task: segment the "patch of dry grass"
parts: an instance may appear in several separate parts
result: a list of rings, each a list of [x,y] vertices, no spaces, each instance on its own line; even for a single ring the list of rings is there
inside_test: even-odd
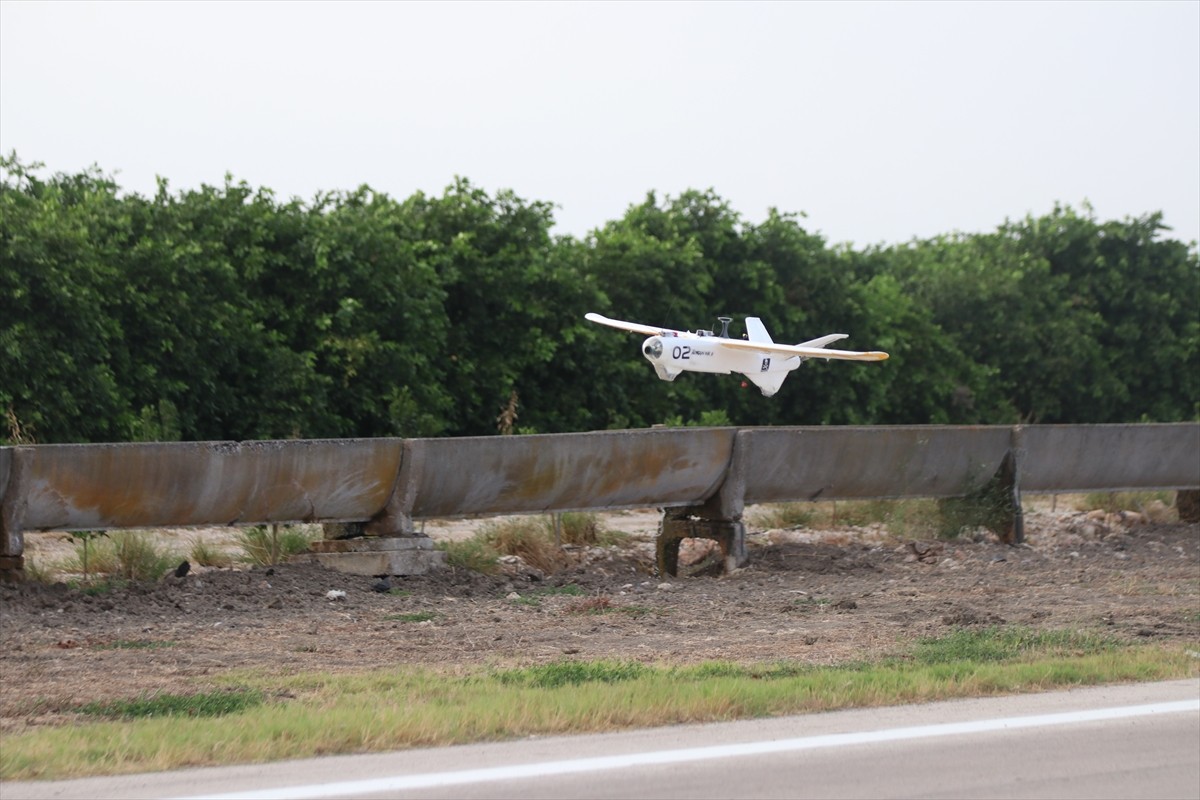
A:
[[[935,499],[913,499],[909,500],[854,500],[768,504],[755,507],[748,516],[748,522],[754,527],[767,530],[784,529],[833,530],[850,527],[885,526],[894,534],[900,536],[931,536],[939,534],[941,515]]]

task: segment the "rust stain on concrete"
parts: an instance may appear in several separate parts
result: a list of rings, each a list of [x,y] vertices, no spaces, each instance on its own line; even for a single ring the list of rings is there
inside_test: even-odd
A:
[[[347,440],[246,443],[219,442],[148,445],[70,445],[38,447],[32,455],[23,527],[31,529],[63,529],[218,524],[366,518],[382,509],[394,485],[400,462],[400,440]]]

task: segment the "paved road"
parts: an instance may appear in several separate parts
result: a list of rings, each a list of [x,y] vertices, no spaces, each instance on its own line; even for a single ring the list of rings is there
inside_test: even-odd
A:
[[[49,783],[5,783],[0,786],[2,800],[61,798],[239,797],[259,799],[364,797],[495,798],[801,798],[805,797],[1054,798],[1200,798],[1200,680],[1189,680],[1002,698],[992,698],[720,724],[675,727],[618,734],[550,738],[364,756],[333,757],[285,763]]]

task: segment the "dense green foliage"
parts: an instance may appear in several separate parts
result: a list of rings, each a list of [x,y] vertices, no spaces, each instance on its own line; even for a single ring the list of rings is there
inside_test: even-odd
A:
[[[502,191],[493,196],[460,178],[439,197],[390,198],[367,187],[282,203],[271,191],[232,181],[173,194],[162,180],[154,197],[129,194],[97,169],[45,178],[12,155],[0,160],[0,402],[9,438],[50,442],[461,435],[638,427],[659,423],[764,424],[1098,422],[1194,419],[1200,394],[1200,270],[1195,249],[1165,236],[1160,214],[1107,223],[1065,207],[982,234],[958,235],[860,251],[830,245],[791,215],[772,211],[760,225],[747,222],[711,191],[647,199],[582,239],[552,235],[553,207]],[[797,341],[837,330],[853,334],[844,347],[889,350],[886,363],[808,363],[770,400],[735,377],[686,374],[671,384],[658,381],[637,350],[640,339],[584,322],[585,311],[678,328],[715,326],[715,316],[761,316],[779,341]]]

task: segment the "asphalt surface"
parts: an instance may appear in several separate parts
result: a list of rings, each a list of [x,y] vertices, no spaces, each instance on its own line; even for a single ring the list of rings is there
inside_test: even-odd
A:
[[[877,797],[980,798],[1200,798],[1200,679],[1160,683],[1087,688],[1064,692],[849,711],[742,722],[649,729],[616,734],[530,739],[501,743],[59,782],[1,783],[2,800],[49,798],[152,798],[232,797],[264,799],[361,797],[496,798],[805,798]]]

